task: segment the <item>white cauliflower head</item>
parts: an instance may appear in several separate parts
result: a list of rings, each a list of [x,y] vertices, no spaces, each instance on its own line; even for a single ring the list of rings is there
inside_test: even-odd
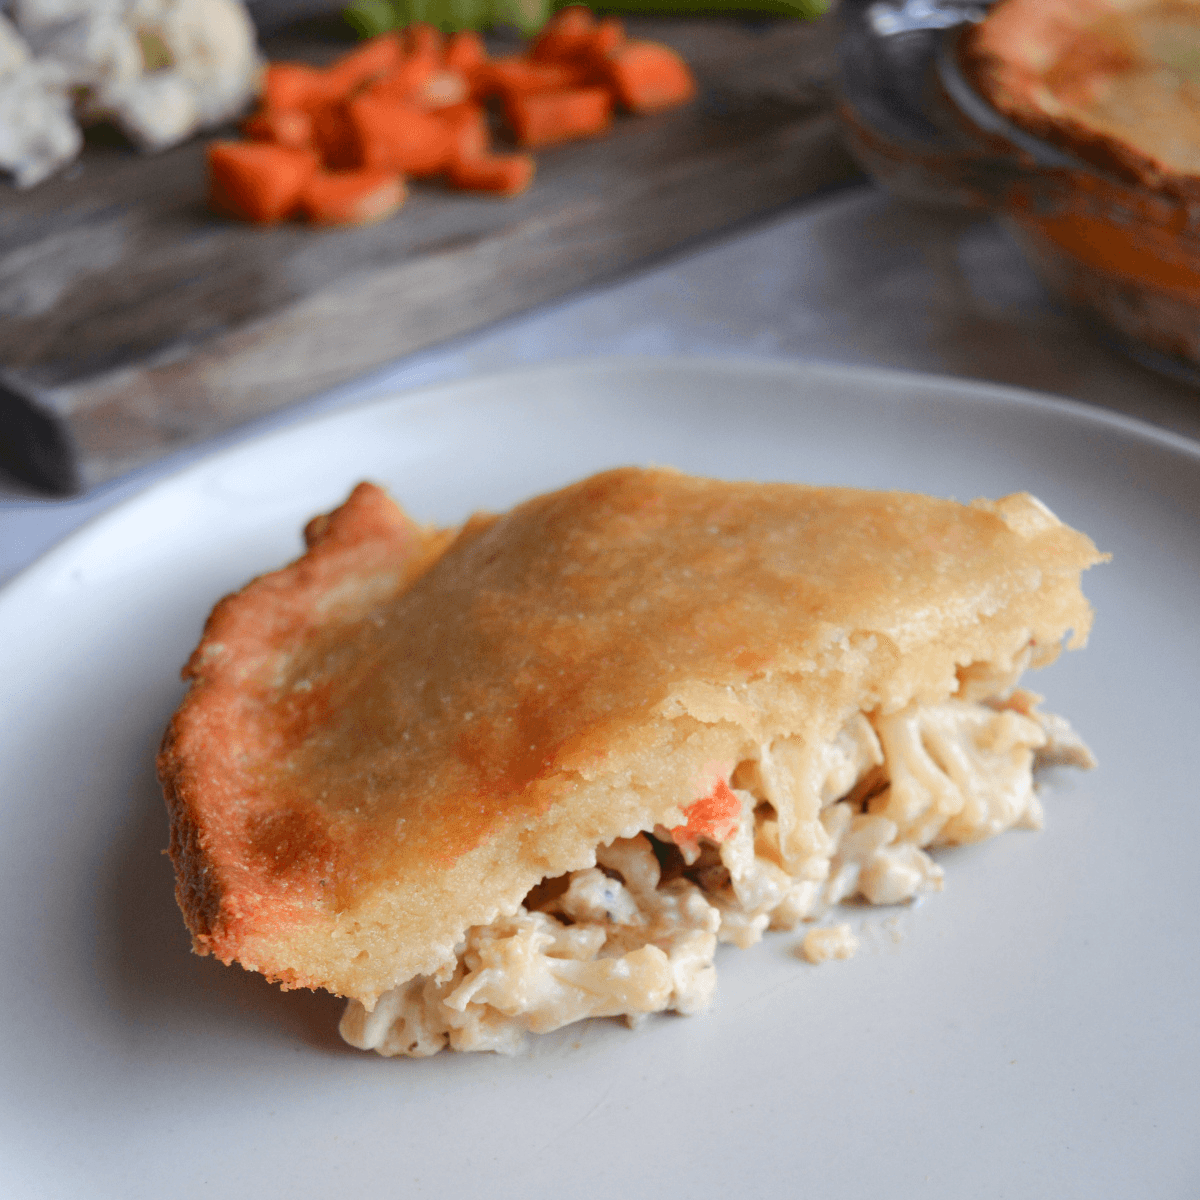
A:
[[[244,108],[256,91],[261,67],[252,23],[241,0],[14,0],[13,11],[18,29],[29,40],[37,57],[59,64],[77,95],[78,114],[85,122],[109,118],[145,150],[160,150],[176,144],[197,130],[229,120]]]
[[[82,143],[81,134],[72,116],[66,74],[58,64],[34,59],[30,48],[10,21],[0,14],[0,169],[11,174],[17,186],[26,187],[36,184],[76,156]]]

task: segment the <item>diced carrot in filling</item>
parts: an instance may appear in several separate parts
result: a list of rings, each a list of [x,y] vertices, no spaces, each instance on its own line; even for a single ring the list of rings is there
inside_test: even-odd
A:
[[[211,207],[220,213],[258,223],[271,223],[289,216],[295,211],[305,185],[319,168],[314,152],[258,142],[212,142],[208,147]]]
[[[736,829],[740,818],[741,808],[740,801],[725,781],[720,780],[708,795],[696,801],[684,810],[687,821],[685,825],[675,827],[670,831],[673,839],[679,845],[693,843],[703,836],[718,842],[728,839]]]
[[[271,110],[267,109],[250,117],[242,124],[242,133],[252,141],[267,142],[293,149],[311,148],[313,135],[313,121],[308,112],[301,110]]]
[[[396,171],[418,177],[436,174],[448,165],[451,152],[451,136],[446,124],[436,116],[416,107],[391,102],[364,94],[349,103],[349,116],[358,144],[361,166]]]
[[[606,131],[611,124],[612,98],[604,88],[579,88],[567,90],[511,97],[506,104],[506,115],[519,143],[526,147],[540,147],[578,138],[598,135]]]
[[[525,190],[532,181],[535,171],[535,163],[531,155],[523,154],[508,154],[504,155],[484,155],[474,158],[457,159],[451,166],[447,176],[453,186],[467,190],[487,191],[502,196],[513,196]]]
[[[605,61],[604,70],[620,104],[632,112],[639,113],[651,112],[681,104],[691,99],[697,89],[689,68],[678,55],[666,46],[648,42],[628,42],[613,50]]]
[[[402,176],[394,172],[365,169],[357,171],[340,173],[320,173],[308,179],[300,198],[300,209],[312,223],[331,225],[359,225],[383,219],[399,209],[405,200],[405,188]]]

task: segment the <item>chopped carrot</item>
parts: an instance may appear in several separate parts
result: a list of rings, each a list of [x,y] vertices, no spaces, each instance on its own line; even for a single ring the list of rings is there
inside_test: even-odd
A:
[[[583,54],[593,58],[603,58],[610,54],[625,41],[625,29],[622,21],[617,16],[606,16],[598,24],[592,34],[590,43]]]
[[[529,48],[529,57],[533,59],[554,61],[573,57],[587,46],[596,25],[596,20],[591,10],[583,5],[573,5],[561,10],[549,19]]]
[[[445,47],[445,64],[447,68],[467,74],[479,66],[488,61],[488,53],[480,35],[475,30],[464,30],[453,34],[447,39]]]
[[[330,96],[330,86],[324,72],[307,64],[284,62],[269,63],[264,72],[261,96],[262,107],[267,110],[306,110],[317,104],[325,102]]]
[[[486,154],[473,158],[456,159],[450,166],[448,176],[450,183],[457,188],[491,192],[507,197],[517,195],[528,187],[534,177],[535,165],[533,157],[527,154]]]
[[[413,98],[415,103],[428,109],[443,109],[463,103],[470,97],[470,86],[465,76],[460,72],[444,68],[431,73]]]
[[[555,63],[562,65],[573,65],[577,71],[588,70],[587,82],[596,83],[606,82],[603,72],[604,61],[625,41],[624,26],[618,18],[609,16],[605,18],[591,29],[568,38],[558,38],[548,44],[535,56],[530,59],[540,64]]]
[[[471,30],[445,36],[431,23],[414,23],[404,30],[373,38],[323,70],[299,62],[272,63],[265,70],[260,109],[242,125],[248,142],[210,145],[210,201],[217,210],[257,222],[277,221],[299,210],[317,224],[355,224],[384,217],[404,201],[404,175],[422,177],[444,172],[454,187],[514,195],[528,187],[536,166],[529,154],[493,154],[484,100],[498,98],[520,146],[535,147],[601,134],[609,128],[616,102],[635,113],[653,111],[690,100],[697,89],[687,65],[667,47],[647,42],[629,42],[618,17],[598,18],[581,4],[557,12],[523,54],[491,60],[481,37]]]
[[[448,164],[451,151],[451,139],[446,125],[435,116],[419,108],[364,94],[350,102],[347,112],[358,143],[361,166],[396,171],[417,177],[436,174]]]
[[[578,138],[598,135],[606,131],[611,123],[612,97],[605,88],[591,87],[511,96],[506,103],[505,113],[519,144],[526,147],[539,147]]]
[[[472,77],[473,93],[477,99],[496,94],[507,100],[513,96],[575,88],[586,85],[590,79],[591,72],[587,65],[570,62],[533,62],[520,56],[494,60],[476,71]]]
[[[672,839],[678,844],[694,843],[702,836],[718,842],[727,840],[735,832],[741,812],[741,802],[724,780],[719,780],[709,794],[694,802],[685,809],[686,824],[670,829]]]
[[[353,51],[337,59],[325,72],[329,92],[331,96],[346,97],[374,80],[387,74],[398,66],[404,57],[404,51],[400,37],[396,32],[389,32],[370,39]]]
[[[406,57],[395,69],[375,82],[368,90],[370,95],[396,102],[410,102],[419,94],[437,70],[437,65],[430,60]]]
[[[531,45],[527,56],[534,61],[581,62],[597,63],[625,41],[624,23],[617,17],[608,16],[597,22],[587,9],[570,8],[563,10],[549,22]],[[582,16],[571,15],[582,12]]]
[[[567,6],[552,15],[543,27],[543,32],[570,35],[588,32],[596,26],[596,17],[588,5],[576,4]]]
[[[405,54],[410,58],[424,59],[431,62],[436,66],[443,66],[445,52],[444,39],[441,31],[431,24],[423,22],[416,22],[408,26],[403,34]]]
[[[314,110],[311,115],[312,141],[321,158],[323,165],[329,170],[344,171],[362,166],[361,152],[358,139],[345,102],[337,102],[324,105]]]
[[[449,164],[468,159],[478,159],[488,153],[490,137],[486,115],[481,107],[473,104],[463,103],[440,111],[436,114],[447,129],[450,148],[448,158]]]
[[[209,170],[211,207],[222,214],[260,223],[271,223],[289,216],[295,210],[305,185],[318,169],[317,157],[313,152],[257,142],[217,142],[209,143],[207,155]]]
[[[604,71],[619,103],[633,113],[651,112],[684,103],[695,95],[696,85],[689,69],[680,57],[667,46],[649,42],[627,42],[612,51],[604,61]]]
[[[273,143],[277,145],[295,149],[311,148],[313,135],[313,124],[311,116],[303,110],[273,110],[267,109],[248,118],[243,122],[242,131],[246,137],[253,141]]]
[[[312,223],[330,225],[359,225],[383,219],[400,209],[406,194],[403,178],[399,173],[367,169],[350,172],[336,173],[320,172],[310,177],[304,186],[299,202],[301,211]]]

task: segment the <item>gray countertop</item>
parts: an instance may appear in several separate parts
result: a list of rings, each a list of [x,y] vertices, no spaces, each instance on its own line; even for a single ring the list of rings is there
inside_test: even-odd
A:
[[[836,192],[677,255],[620,281],[408,359],[240,431],[262,432],[402,389],[556,359],[655,354],[734,356],[864,364],[1017,385],[1110,408],[1191,437],[1200,438],[1200,393],[1188,385],[1150,372],[1108,346],[1102,335],[1051,302],[1002,228],[988,217],[959,211],[914,208],[866,185]],[[81,524],[182,466],[237,438],[232,435],[176,455],[77,499],[49,501],[0,474],[0,582],[8,579]]]

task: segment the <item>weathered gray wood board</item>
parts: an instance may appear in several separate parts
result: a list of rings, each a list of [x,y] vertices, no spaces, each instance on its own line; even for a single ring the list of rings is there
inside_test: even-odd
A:
[[[204,210],[204,144],[198,141],[151,159],[116,149],[90,148],[77,169],[26,193],[0,190],[0,462],[24,477],[59,491],[91,486],[181,446],[337,384],[376,366],[626,271],[635,264],[855,176],[831,114],[832,38],[823,24],[632,21],[636,34],[670,42],[693,63],[703,94],[686,110],[619,122],[610,138],[542,152],[535,186],[509,202],[419,184],[399,216],[368,228],[325,231],[291,225],[262,230],[213,218]],[[339,49],[292,45],[312,59]]]

